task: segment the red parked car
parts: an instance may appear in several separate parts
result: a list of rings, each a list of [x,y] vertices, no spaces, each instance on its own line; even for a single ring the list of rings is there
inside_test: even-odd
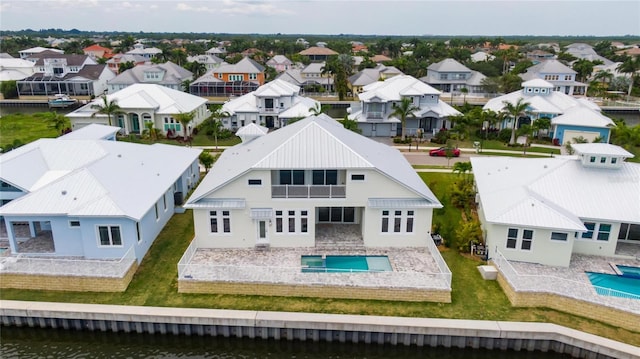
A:
[[[441,147],[439,148],[430,150],[429,153],[430,156],[437,156],[446,157],[447,155],[447,148],[445,147]],[[451,149],[451,150],[453,157],[459,157],[460,155],[460,149],[456,148]]]

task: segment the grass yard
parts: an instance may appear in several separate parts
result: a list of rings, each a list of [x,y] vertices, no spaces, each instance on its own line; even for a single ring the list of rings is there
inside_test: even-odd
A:
[[[0,292],[0,298],[6,300],[47,301],[131,305],[188,307],[251,310],[311,312],[392,316],[451,318],[485,320],[551,322],[635,345],[640,345],[640,333],[635,333],[591,320],[543,308],[513,308],[496,281],[483,281],[476,268],[480,261],[460,254],[453,250],[444,250],[442,254],[453,273],[452,304],[436,303],[425,303],[284,297],[275,300],[271,297],[235,295],[184,294],[177,293],[177,263],[193,236],[192,212],[188,211],[184,214],[175,214],[148,252],[126,292],[118,293],[63,292],[5,289]],[[446,190],[455,179],[455,175],[440,173],[419,173],[445,205],[445,209],[437,210],[434,215],[434,222],[451,229],[461,220],[459,211],[447,204]]]
[[[44,113],[37,113],[33,114],[12,114],[0,116],[0,148],[6,148],[18,141],[23,145],[41,138],[54,138],[58,136],[57,132],[54,128],[50,128],[48,123],[44,119]]]

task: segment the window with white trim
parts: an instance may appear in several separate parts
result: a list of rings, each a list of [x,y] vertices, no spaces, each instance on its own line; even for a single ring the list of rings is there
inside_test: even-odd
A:
[[[293,210],[276,210],[275,213],[276,229],[276,233],[308,233],[308,211],[304,210],[299,211]]]
[[[562,232],[551,232],[551,234],[550,239],[556,241],[567,241],[568,235],[568,233]]]
[[[534,231],[527,229],[520,230],[516,228],[508,228],[507,237],[506,248],[511,249],[519,249],[529,251],[532,245]],[[517,245],[520,240],[520,246]]]
[[[69,227],[80,227],[80,221],[78,220],[70,220],[69,223]]]
[[[97,226],[99,241],[100,246],[122,246],[122,240],[120,226]]]
[[[253,186],[258,186],[262,185],[262,180],[260,179],[248,179],[248,185]]]
[[[404,210],[383,210],[381,217],[381,233],[387,233],[391,232],[396,233],[413,233],[414,227],[414,211],[412,210],[402,211]]]
[[[351,180],[354,181],[364,181],[365,179],[365,175],[363,174],[352,174],[351,176]]]
[[[167,211],[168,207],[167,204],[167,200],[166,198],[168,194],[166,192],[163,196],[163,210],[166,211]]]
[[[518,229],[512,228],[508,228],[506,248],[510,248],[515,249],[517,244],[518,234]]]
[[[337,170],[312,170],[312,185],[337,185]]]
[[[586,227],[587,231],[583,233],[581,237],[584,239],[592,239],[593,237],[595,226],[597,224],[590,222],[584,222],[584,226]]]
[[[533,236],[533,230],[529,230],[525,229],[524,231],[523,229],[523,235],[522,239],[521,248],[523,250],[530,250],[531,248]]]
[[[157,203],[154,205],[155,215],[156,220],[160,219],[159,218],[158,206]]]
[[[610,234],[612,225],[610,224],[606,224],[600,223],[599,226],[598,230],[597,237],[596,237],[598,241],[608,241],[609,239]]]
[[[230,233],[230,211],[210,211],[210,227],[211,233]]]

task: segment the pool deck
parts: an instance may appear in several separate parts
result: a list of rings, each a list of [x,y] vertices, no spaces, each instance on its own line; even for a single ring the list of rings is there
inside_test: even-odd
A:
[[[438,267],[427,248],[369,248],[357,250],[325,250],[318,248],[272,248],[265,251],[257,251],[253,249],[197,249],[191,260],[181,273],[180,280],[212,281],[296,285],[326,285],[375,288],[398,288],[451,290],[444,273],[439,273]],[[302,273],[301,260],[302,255],[381,255],[388,256],[393,270],[389,272],[319,273]]]
[[[508,261],[518,274],[518,278],[509,278],[510,283],[515,284],[517,290],[532,292],[543,292],[554,293],[568,297],[586,301],[634,313],[640,314],[640,300],[615,297],[597,294],[590,281],[586,272],[592,272],[610,274],[616,274],[611,264],[640,267],[640,260],[628,257],[640,255],[640,245],[629,244],[616,253],[626,256],[612,257],[592,256],[573,254],[569,267],[559,267],[513,261]]]

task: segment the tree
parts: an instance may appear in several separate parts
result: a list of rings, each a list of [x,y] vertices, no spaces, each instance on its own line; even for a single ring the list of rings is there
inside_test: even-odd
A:
[[[116,99],[109,101],[106,95],[102,95],[102,103],[96,104],[91,105],[91,109],[98,110],[90,116],[94,118],[96,114],[106,114],[108,118],[108,125],[112,127],[112,123],[111,119],[113,115],[123,114],[125,113],[120,107],[117,103]]]
[[[581,82],[586,82],[588,77],[590,76],[593,71],[593,70],[595,63],[585,59],[579,59],[573,63],[572,69],[577,72],[578,78],[579,76]]]
[[[347,129],[357,133],[361,133],[361,130],[358,126],[358,125],[357,121],[350,119],[349,118],[346,114],[342,121],[343,127]]]
[[[130,61],[126,61],[128,62],[122,62],[118,64],[118,73],[122,73],[127,70],[132,68],[136,66],[135,65],[134,62]]]
[[[532,128],[537,134],[538,139],[541,139],[542,135],[542,130],[548,130],[551,126],[551,121],[552,120],[547,117],[541,117],[533,122],[532,127]]]
[[[206,172],[209,172],[209,170],[212,166],[215,160],[215,159],[209,152],[203,151],[199,156],[199,160],[204,167]]]
[[[631,94],[634,83],[638,75],[638,71],[640,71],[640,59],[631,57],[629,57],[616,68],[616,70],[622,73],[629,74],[631,80],[629,84],[627,96],[629,98]]]
[[[187,62],[184,67],[193,73],[193,77],[197,79],[206,73],[207,69],[205,64],[197,61],[192,61],[194,62]]]
[[[463,103],[466,103],[466,96],[468,93],[469,92],[467,88],[466,87],[462,87],[461,89],[460,87],[460,91],[463,95]]]
[[[150,121],[146,121],[144,124],[145,129],[144,132],[149,138],[152,142],[156,141],[159,137],[160,135],[160,131],[156,128],[154,126],[154,122]]]
[[[221,106],[216,107],[211,109],[211,114],[205,119],[201,125],[201,127],[205,130],[207,134],[211,133],[214,137],[216,151],[218,148],[218,138],[223,128],[221,119],[230,117],[232,115],[228,112],[223,110]]]
[[[63,114],[59,114],[55,111],[46,113],[45,117],[45,121],[48,123],[51,128],[55,128],[58,133],[62,135],[68,130],[70,126],[70,122],[68,118]]]
[[[172,116],[182,125],[183,129],[183,141],[185,142],[190,141],[189,125],[193,120],[195,116],[195,111],[190,111],[192,112],[183,112],[176,114]]]
[[[406,121],[407,117],[412,116],[414,112],[419,110],[418,106],[413,105],[412,99],[408,97],[404,97],[399,104],[397,104],[394,110],[391,114],[391,116],[395,116],[399,118],[401,122],[402,129],[401,136],[401,140],[404,141],[406,137]]]
[[[326,105],[322,105],[319,103],[315,103],[317,104],[313,107],[309,108],[309,112],[312,113],[310,114],[316,116],[327,112],[329,108],[330,107]]]
[[[510,141],[509,145],[515,145],[516,141],[516,133],[518,125],[518,118],[526,114],[527,109],[530,104],[524,100],[524,98],[520,97],[517,102],[513,104],[507,101],[503,101],[504,107],[503,105],[502,111],[506,113],[513,121],[512,125],[512,129]]]
[[[458,173],[459,175],[464,176],[464,180],[466,181],[470,179],[470,177],[465,175],[472,172],[472,167],[471,162],[466,161],[468,162],[456,162],[453,167],[453,171],[454,173]]]

